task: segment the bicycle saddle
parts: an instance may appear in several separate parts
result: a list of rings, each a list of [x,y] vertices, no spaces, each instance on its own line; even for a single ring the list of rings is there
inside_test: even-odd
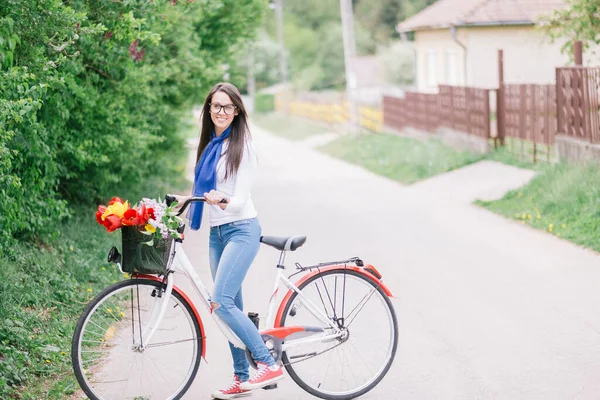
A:
[[[306,242],[306,236],[277,237],[273,236],[261,236],[260,241],[265,244],[273,247],[281,251],[294,251],[301,246]]]

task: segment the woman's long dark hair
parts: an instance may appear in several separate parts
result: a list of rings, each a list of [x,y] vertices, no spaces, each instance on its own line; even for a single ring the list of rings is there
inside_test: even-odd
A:
[[[242,159],[247,138],[250,134],[247,119],[247,114],[239,90],[233,85],[229,83],[218,83],[212,88],[205,101],[203,107],[201,119],[202,128],[198,147],[196,165],[210,140],[215,127],[210,114],[210,105],[213,95],[218,92],[222,92],[229,96],[236,108],[237,115],[235,115],[231,124],[231,132],[228,139],[229,143],[227,151],[226,169],[225,180],[236,174]]]

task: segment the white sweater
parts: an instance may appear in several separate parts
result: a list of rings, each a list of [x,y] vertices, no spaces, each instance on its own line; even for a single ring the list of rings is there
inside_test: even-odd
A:
[[[237,174],[225,181],[226,163],[226,152],[228,147],[229,141],[227,140],[223,143],[221,157],[217,166],[216,187],[216,191],[223,193],[230,201],[224,211],[217,205],[207,205],[209,216],[209,223],[211,227],[217,226],[239,220],[257,217],[257,212],[254,206],[250,193],[258,165],[256,152],[251,142],[247,142],[244,152]]]

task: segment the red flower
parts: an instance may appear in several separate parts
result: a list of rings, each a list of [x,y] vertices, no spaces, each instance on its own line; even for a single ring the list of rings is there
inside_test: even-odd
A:
[[[123,202],[123,200],[119,197],[113,197],[109,203],[108,205],[110,206],[114,204],[116,202],[124,203]]]
[[[157,219],[155,218],[154,209],[152,207],[148,207],[150,208],[147,208],[147,213],[148,211],[149,218],[153,219]]]
[[[101,217],[104,213],[105,212],[107,207],[103,205],[99,205],[96,214],[96,219],[99,224],[103,225],[103,221],[102,221]]]
[[[112,214],[114,215],[111,215],[107,216],[103,222],[103,224],[108,232],[112,232],[117,229],[121,227],[121,219],[119,216]]]
[[[123,226],[133,226],[138,225],[139,220],[139,216],[137,211],[134,209],[128,209],[124,214],[122,221]]]
[[[145,205],[142,205],[138,212],[138,225],[141,226],[145,226],[148,222],[149,216],[146,208]]]

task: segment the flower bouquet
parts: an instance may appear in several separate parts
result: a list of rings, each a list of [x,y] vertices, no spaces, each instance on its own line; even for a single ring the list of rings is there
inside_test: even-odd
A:
[[[128,201],[124,201],[118,197],[114,197],[107,205],[99,205],[96,214],[96,221],[109,232],[120,229],[122,240],[122,271],[134,274],[165,274],[173,239],[183,239],[183,233],[177,232],[183,222],[173,209],[177,202],[169,206],[162,200],[144,198],[132,208]]]

